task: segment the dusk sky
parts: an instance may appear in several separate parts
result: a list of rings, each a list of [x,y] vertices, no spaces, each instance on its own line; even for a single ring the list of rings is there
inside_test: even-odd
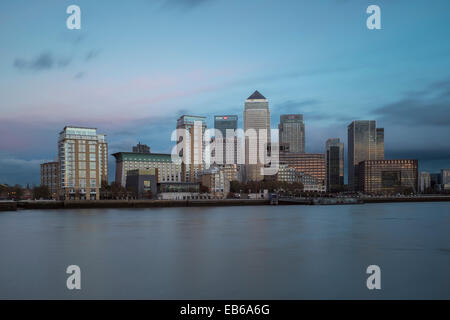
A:
[[[173,146],[169,136],[181,114],[208,116],[208,126],[213,127],[213,114],[238,114],[241,124],[245,99],[257,89],[269,99],[272,129],[277,127],[281,113],[302,113],[305,119],[307,152],[324,152],[326,139],[334,137],[342,138],[347,154],[347,125],[353,120],[377,119],[377,126],[385,128],[386,158],[418,158],[420,170],[437,171],[450,165],[450,0],[404,0],[291,0],[134,0],[130,1],[76,0],[1,0],[0,8],[0,183],[39,184],[39,164],[56,158],[58,133],[67,125],[95,127],[107,136],[110,152],[129,151],[139,141],[149,145],[153,152],[170,152]],[[373,3],[381,7],[382,30],[368,30],[366,8]],[[68,30],[66,9],[71,3],[81,7],[81,30]],[[109,172],[112,182],[115,165],[111,156]]]

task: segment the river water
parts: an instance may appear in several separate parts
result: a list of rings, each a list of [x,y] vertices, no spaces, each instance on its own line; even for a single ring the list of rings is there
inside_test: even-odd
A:
[[[261,299],[450,299],[450,203],[396,203],[334,206],[278,206],[132,209],[33,210],[0,213],[0,299]],[[78,265],[81,270],[81,290],[68,290],[66,268],[70,265]],[[381,290],[367,290],[368,265],[378,265],[381,270]]]

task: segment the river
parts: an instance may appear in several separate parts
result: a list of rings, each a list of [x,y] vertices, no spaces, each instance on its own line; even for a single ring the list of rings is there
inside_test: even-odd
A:
[[[0,213],[0,299],[450,299],[450,203],[398,203],[328,206],[274,206],[183,208],[117,209],[30,210]],[[81,270],[81,290],[68,290],[66,286],[66,267],[77,264]],[[381,290],[367,290],[366,281],[369,276],[366,272],[368,265],[379,265],[381,272]]]

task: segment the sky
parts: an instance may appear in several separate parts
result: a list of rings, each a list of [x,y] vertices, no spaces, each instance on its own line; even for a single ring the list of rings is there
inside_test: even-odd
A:
[[[299,113],[304,115],[307,152],[323,152],[327,138],[341,138],[347,150],[347,125],[354,120],[377,120],[377,126],[385,128],[385,158],[418,158],[420,170],[435,172],[450,166],[450,1],[446,0],[308,0],[135,0],[131,1],[83,0],[1,0],[0,6],[0,183],[39,185],[39,164],[56,158],[58,133],[67,125],[90,126],[107,135],[110,153],[129,150],[140,141],[150,146],[153,152],[170,152],[174,144],[170,139],[178,117],[183,114],[207,116],[208,127],[213,127],[213,115],[238,114],[241,125],[245,99],[258,89],[269,101],[272,128],[277,128],[280,114]],[[368,5],[378,5],[381,9],[381,30],[369,30],[366,26]],[[81,30],[68,30],[66,7],[74,4],[81,8]],[[110,157],[109,165],[110,181],[114,179],[114,158]]]

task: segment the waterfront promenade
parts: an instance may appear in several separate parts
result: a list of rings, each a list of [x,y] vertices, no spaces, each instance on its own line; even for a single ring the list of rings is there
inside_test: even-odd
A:
[[[213,200],[97,200],[74,200],[60,201],[44,200],[12,201],[0,201],[0,211],[14,211],[20,209],[66,209],[89,208],[146,208],[169,207],[188,207],[241,206],[253,206],[270,205],[270,200],[238,199],[226,199],[220,200],[217,199]],[[450,195],[422,195],[420,196],[376,197],[339,197],[335,198],[331,197],[309,198],[285,198],[281,197],[278,202],[278,205],[349,205],[354,204],[377,203],[414,202],[435,202],[450,201]]]

